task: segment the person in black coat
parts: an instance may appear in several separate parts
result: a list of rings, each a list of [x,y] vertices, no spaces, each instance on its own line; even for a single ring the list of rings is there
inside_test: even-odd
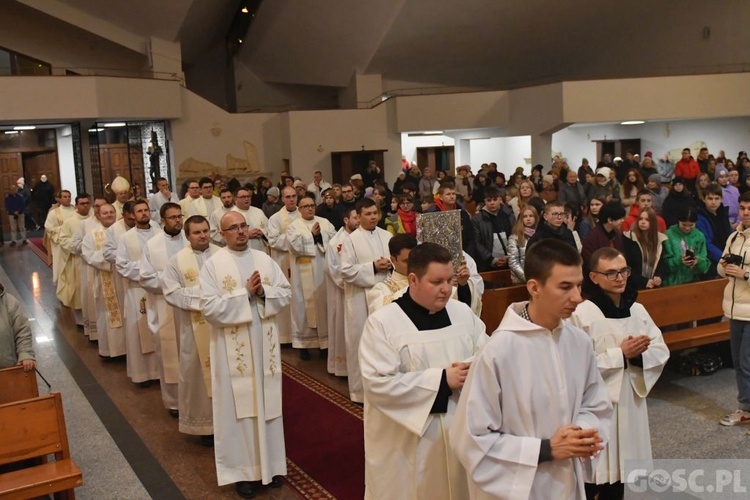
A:
[[[544,206],[543,219],[539,224],[534,234],[529,240],[527,244],[527,249],[538,241],[550,238],[557,239],[569,244],[577,249],[577,246],[572,232],[564,223],[565,211],[565,207],[563,203],[555,201],[548,203]]]
[[[681,177],[675,177],[672,182],[672,188],[662,204],[662,216],[668,228],[679,222],[679,214],[684,212],[694,205],[689,192],[686,187],[685,180]]]
[[[500,189],[490,185],[485,191],[484,205],[475,215],[472,219],[473,230],[475,240],[474,249],[476,256],[476,263],[479,272],[489,271],[506,266],[508,254],[508,240],[511,235],[515,218],[512,210],[504,204]],[[493,252],[495,245],[495,235],[502,249],[501,255],[494,257]]]

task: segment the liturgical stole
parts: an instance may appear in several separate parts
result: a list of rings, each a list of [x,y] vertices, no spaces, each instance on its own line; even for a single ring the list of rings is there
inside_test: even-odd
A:
[[[148,326],[146,306],[146,291],[136,282],[126,279],[138,305],[138,309],[136,317],[136,325],[140,342],[142,354],[148,354],[155,351],[153,336]],[[132,231],[127,231],[122,237],[131,261],[140,261],[142,252],[139,239],[136,230]]]
[[[306,326],[313,329],[317,329],[317,315],[315,301],[314,272],[313,263],[315,257],[307,256],[296,256],[296,262],[299,268],[302,292],[305,306],[305,312]],[[308,235],[311,241],[313,237],[311,230],[306,222],[301,216],[291,223],[301,234]]]
[[[99,275],[100,283],[105,305],[108,327],[113,328],[119,328],[123,326],[122,320],[122,316],[113,277],[112,272],[96,269]],[[93,232],[93,239],[96,251],[102,251],[106,236],[105,230],[101,229]]]

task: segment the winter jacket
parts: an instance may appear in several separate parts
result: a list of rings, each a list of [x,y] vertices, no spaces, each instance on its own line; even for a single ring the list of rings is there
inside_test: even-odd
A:
[[[572,186],[568,183],[561,184],[558,194],[557,200],[565,204],[567,204],[577,208],[586,205],[587,203],[585,192],[583,186],[579,182]]]
[[[550,238],[554,238],[569,244],[574,248],[577,248],[576,242],[572,232],[563,224],[559,229],[555,230],[551,227],[543,219],[539,223],[535,233],[528,241],[527,248],[539,241]]]
[[[659,160],[657,166],[661,179],[661,183],[670,183],[675,176],[675,167],[673,163],[669,161]]]
[[[583,269],[588,270],[591,257],[596,250],[606,247],[612,247],[624,253],[623,238],[622,233],[615,229],[608,234],[602,223],[598,223],[587,235],[583,243],[583,248],[581,252],[583,260]]]
[[[643,276],[643,249],[641,243],[633,233],[630,231],[623,233],[624,253],[628,265],[632,270],[628,283],[631,287],[639,290],[645,289],[650,278],[657,277],[663,278],[667,275],[668,270],[664,256],[664,244],[668,238],[663,234],[659,233],[655,264],[650,277]]]
[[[526,283],[524,271],[525,257],[526,250],[528,246],[529,239],[525,237],[523,245],[520,245],[517,235],[511,235],[508,244],[508,265],[511,271],[511,279],[513,283],[518,284]]]
[[[707,256],[706,241],[702,233],[696,229],[691,230],[688,234],[683,233],[676,224],[666,231],[667,240],[665,244],[665,257],[669,271],[663,279],[665,285],[677,285],[697,281],[701,275],[707,272],[710,267],[710,262]],[[693,251],[698,262],[691,269],[683,264],[682,258],[685,254],[685,248]]]
[[[675,165],[674,172],[676,176],[681,177],[688,181],[695,181],[701,173],[700,167],[697,162],[691,157],[687,160],[679,160]]]
[[[685,193],[682,194],[674,192],[670,192],[670,194],[666,197],[662,206],[662,215],[668,227],[672,226],[678,223],[680,213],[693,205],[693,201],[689,195]]]
[[[717,267],[718,274],[723,277],[728,277],[728,282],[724,290],[723,303],[724,315],[729,319],[745,321],[750,321],[750,282],[741,278],[736,278],[726,275],[723,267],[720,263]],[[724,249],[723,255],[732,254],[743,256],[743,270],[750,271],[750,228],[746,229],[741,225],[738,230],[731,234]]]
[[[640,210],[637,203],[634,203],[630,208],[628,216],[625,219],[620,229],[624,232],[629,231],[632,226],[636,224],[640,213]],[[657,215],[657,226],[658,232],[662,233],[666,231],[667,227],[665,222],[662,217]]]
[[[28,320],[23,312],[17,299],[5,291],[4,287],[0,284],[0,368],[6,368],[14,366],[25,360],[35,360],[31,331]]]
[[[732,226],[736,225],[736,223],[740,221],[739,214],[739,200],[740,194],[737,188],[728,183],[727,185],[722,187],[723,198],[722,201],[723,205],[727,208],[729,221]]]
[[[705,237],[707,250],[707,256],[714,266],[722,257],[724,247],[732,231],[727,214],[727,209],[722,204],[717,211],[716,215],[711,214],[703,207],[698,210],[698,219],[696,227]]]
[[[506,235],[506,239],[510,237],[515,219],[510,209],[502,205],[496,216],[494,216],[484,209],[479,210],[471,221],[473,228],[474,240],[474,248],[478,271],[483,272],[488,271],[492,269],[491,264],[493,260],[492,252],[494,240],[493,217],[499,217],[498,221]],[[509,253],[506,247],[506,256]]]

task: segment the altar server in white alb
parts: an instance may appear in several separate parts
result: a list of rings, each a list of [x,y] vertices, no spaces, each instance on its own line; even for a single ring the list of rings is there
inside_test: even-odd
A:
[[[169,183],[167,179],[160,176],[156,181],[157,192],[151,195],[148,200],[152,220],[157,223],[160,222],[160,209],[162,205],[168,202],[179,203],[179,199],[177,194],[170,192]]]
[[[226,244],[223,238],[220,234],[220,220],[227,212],[233,209],[235,205],[234,201],[234,197],[230,189],[226,187],[221,189],[219,197],[222,205],[209,216],[208,220],[210,225],[210,234],[211,240],[214,244],[224,247]]]
[[[599,458],[593,475],[586,478],[587,498],[622,498],[624,494],[627,460],[651,461],[652,455],[646,397],[659,378],[669,358],[669,351],[658,328],[642,305],[636,302],[638,292],[627,287],[630,270],[623,254],[616,249],[605,246],[593,253],[590,264],[590,277],[594,285],[588,300],[579,305],[570,321],[591,336],[599,370],[607,386],[615,410],[611,423],[610,440]]]
[[[147,316],[147,293],[140,284],[140,265],[143,249],[148,241],[162,229],[150,219],[150,211],[146,200],[134,201],[131,207],[135,220],[135,226],[123,234],[119,239],[115,261],[117,272],[125,279],[125,322],[127,361],[127,375],[133,382],[147,388],[153,380],[159,380],[159,365],[155,349],[153,334],[149,331]]]
[[[287,239],[290,250],[291,279],[294,299],[291,304],[293,339],[292,346],[300,351],[300,355],[303,360],[311,359],[308,349],[315,348],[324,351],[328,349],[328,328],[325,287],[325,256],[330,239],[337,233],[334,227],[327,219],[315,216],[315,201],[313,197],[306,196],[299,199],[298,206],[300,216],[287,227]],[[321,356],[327,356],[327,352],[321,352]]]
[[[355,208],[351,207],[343,210],[343,226],[329,242],[326,254],[326,273],[327,311],[329,334],[327,370],[331,374],[342,377],[347,376],[346,349],[344,323],[344,284],[340,274],[341,252],[345,239],[359,227],[359,217]]]
[[[184,216],[186,217],[190,216],[192,204],[200,199],[201,195],[200,184],[195,180],[189,180],[187,183],[187,190],[184,198],[179,201],[179,205],[181,206]]]
[[[238,189],[234,198],[234,206],[230,209],[240,213],[244,216],[249,227],[248,234],[249,242],[249,246],[254,249],[260,251],[265,252],[268,241],[266,237],[266,232],[270,230],[268,219],[261,209],[251,206],[251,193],[247,188]]]
[[[612,411],[607,388],[599,373],[591,340],[586,333],[566,321],[582,301],[580,288],[583,281],[581,257],[575,247],[554,239],[537,242],[527,251],[524,269],[530,301],[511,304],[496,331],[474,360],[463,390],[450,431],[451,447],[468,472],[471,499],[585,499],[584,470],[592,467],[592,460],[603,448],[608,436]]]
[[[124,318],[116,282],[116,275],[113,271],[113,266],[105,257],[104,252],[107,230],[115,223],[116,213],[113,205],[105,204],[99,208],[99,225],[85,235],[82,244],[82,257],[90,267],[88,271],[93,292],[95,315],[88,320],[95,323],[95,329],[97,333],[99,355],[103,357],[116,357],[126,354],[125,345]]]
[[[360,361],[364,391],[365,461],[366,499],[464,499],[468,497],[468,485],[465,471],[449,447],[448,433],[460,394],[473,357],[487,341],[484,324],[466,305],[450,298],[454,273],[450,252],[439,244],[425,243],[411,250],[408,259],[408,288],[399,298],[370,315],[365,323],[360,346]]]
[[[185,221],[184,230],[189,245],[170,257],[166,269],[162,275],[162,287],[166,301],[175,308],[175,325],[179,332],[179,380],[178,389],[179,417],[179,431],[186,434],[200,436],[201,443],[207,446],[213,446],[213,427],[211,393],[210,350],[211,327],[203,316],[200,306],[201,292],[199,273],[205,262],[221,248],[210,243],[209,224],[203,216],[192,216]]]
[[[376,226],[380,217],[377,203],[372,198],[363,198],[356,203],[357,212],[360,218],[360,227],[351,233],[349,238],[344,241],[341,260],[341,275],[344,282],[345,300],[345,328],[348,380],[350,399],[355,402],[364,402],[361,375],[359,364],[359,345],[363,327],[368,314],[366,292],[377,283],[386,279],[392,266],[389,256],[388,243],[392,234]]]
[[[81,265],[80,246],[74,245],[73,237],[80,225],[90,217],[90,197],[84,193],[80,193],[75,200],[75,214],[67,218],[60,229],[58,239],[62,268],[57,282],[56,295],[63,305],[72,309],[77,325],[83,326],[82,302],[80,282],[80,271]]]
[[[287,474],[281,398],[281,360],[276,315],[290,304],[291,288],[282,270],[267,254],[253,250],[248,246],[247,223],[241,214],[231,211],[221,219],[222,234],[228,246],[215,253],[204,265],[200,272],[202,292],[201,308],[205,317],[213,326],[210,349],[216,468],[219,486],[234,483],[239,495],[247,499],[256,493],[260,483],[274,487],[281,487],[281,476]]]
[[[289,247],[286,232],[289,225],[300,216],[297,207],[297,194],[294,188],[290,186],[283,187],[280,193],[284,206],[269,218],[266,234],[271,256],[279,265],[287,278],[291,278]],[[291,307],[277,314],[277,321],[279,325],[281,342],[285,344],[292,342]]]
[[[186,217],[194,215],[200,215],[204,217],[208,217],[217,209],[221,206],[220,198],[213,194],[214,187],[214,183],[212,179],[208,177],[204,177],[199,180],[200,190],[200,196],[192,201],[188,208],[188,212]]]
[[[103,227],[100,218],[100,208],[107,203],[106,199],[96,196],[93,201],[93,215],[85,220],[80,224],[71,238],[71,244],[73,252],[81,256],[79,272],[79,292],[81,299],[84,334],[92,341],[98,341],[96,300],[94,296],[96,269],[89,264],[83,252],[83,241],[85,236]]]
[[[154,345],[160,369],[160,387],[164,406],[174,418],[178,418],[179,348],[173,308],[165,300],[162,288],[162,276],[167,267],[168,259],[187,246],[187,241],[182,231],[183,214],[179,205],[170,202],[163,205],[160,210],[162,230],[158,232],[144,244],[140,267],[140,284],[147,292],[147,317],[149,329],[154,337]]]

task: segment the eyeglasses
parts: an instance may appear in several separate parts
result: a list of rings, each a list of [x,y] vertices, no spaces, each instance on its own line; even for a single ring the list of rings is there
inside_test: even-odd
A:
[[[307,204],[303,205],[299,205],[298,208],[302,209],[306,209],[315,208],[315,205],[313,204]]]
[[[181,214],[179,215],[175,215],[167,217],[164,217],[168,220],[173,221],[183,219],[183,215]]]
[[[250,195],[237,195],[239,196],[235,196],[235,198],[240,199],[246,199],[250,198]]]
[[[547,214],[551,217],[556,218],[562,218],[566,215],[565,214],[564,212],[556,212],[555,213],[551,213]]]
[[[601,274],[605,276],[609,281],[615,281],[619,275],[623,277],[623,279],[627,279],[631,275],[632,271],[631,267],[627,267],[620,270],[613,270],[604,272],[592,271],[597,274]]]
[[[250,226],[246,223],[242,223],[240,224],[236,224],[224,229],[221,231],[233,233],[240,231],[246,231],[249,227]]]

